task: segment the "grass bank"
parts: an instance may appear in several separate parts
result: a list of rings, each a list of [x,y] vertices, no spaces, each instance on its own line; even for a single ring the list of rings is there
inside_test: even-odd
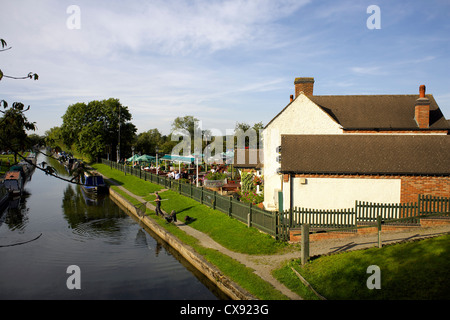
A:
[[[391,245],[381,248],[374,248],[320,257],[302,266],[299,260],[291,261],[282,268],[274,272],[274,276],[292,290],[307,299],[316,299],[315,295],[300,282],[295,274],[290,268],[293,267],[307,280],[316,291],[329,300],[446,300],[450,299],[450,278],[448,272],[450,265],[450,234],[434,238],[406,243]],[[367,282],[374,272],[367,273],[368,266],[377,265],[380,269],[381,289],[368,289]]]
[[[0,155],[0,176],[4,175],[5,173],[9,171],[10,167],[14,165],[22,160],[23,159],[18,156],[17,157],[17,162],[14,161],[14,154],[11,154],[7,155]],[[28,155],[28,152],[26,152],[21,154],[24,156]]]
[[[183,221],[187,215],[195,219],[190,226],[207,234],[217,242],[234,251],[249,254],[271,254],[284,251],[289,248],[288,244],[278,241],[267,235],[260,232],[254,228],[249,228],[240,222],[229,217],[220,211],[214,210],[191,199],[172,191],[165,191],[160,193],[162,199],[170,199],[162,202],[162,209],[167,212],[176,209],[178,220]],[[228,277],[260,299],[265,300],[283,300],[288,299],[272,286],[253,273],[253,270],[248,268],[237,261],[215,250],[199,245],[198,240],[192,237],[174,225],[170,224],[147,208],[146,214],[186,244],[192,247],[207,260],[216,266]],[[102,164],[93,164],[92,167],[106,176],[112,178],[115,182],[133,193],[142,197],[147,201],[151,201],[155,198],[153,193],[162,189],[162,187],[140,179],[131,175],[126,175],[122,172],[112,169]],[[140,205],[139,201],[114,186],[110,186],[135,205]]]

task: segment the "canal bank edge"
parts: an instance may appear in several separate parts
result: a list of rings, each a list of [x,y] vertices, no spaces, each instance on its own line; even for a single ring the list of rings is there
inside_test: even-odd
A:
[[[258,299],[224,275],[221,271],[206,260],[191,247],[185,244],[154,221],[154,220],[147,216],[140,216],[137,211],[136,207],[114,190],[109,187],[109,193],[112,199],[117,201],[122,206],[131,213],[154,232],[162,239],[181,254],[184,258],[216,285],[221,290],[233,300],[256,300]]]

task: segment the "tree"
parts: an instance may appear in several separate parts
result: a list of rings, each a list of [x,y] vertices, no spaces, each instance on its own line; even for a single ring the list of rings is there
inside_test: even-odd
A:
[[[146,132],[140,133],[137,137],[135,147],[135,151],[142,154],[147,154],[152,155],[156,153],[156,146],[160,147],[165,142],[161,134],[158,129],[151,129]]]
[[[2,148],[6,148],[14,152],[15,158],[15,162],[17,162],[17,157],[18,151],[24,150],[32,145],[30,141],[28,140],[26,131],[31,130],[35,131],[35,123],[29,122],[24,113],[30,109],[29,105],[25,110],[25,106],[19,102],[15,102],[10,108],[5,100],[0,101],[0,106],[4,107],[5,111],[1,110],[0,111],[3,115],[0,121],[0,143]]]
[[[235,128],[235,147],[239,148],[242,147],[242,142],[241,138],[245,140],[245,148],[257,148],[261,148],[261,136],[260,134],[264,127],[263,122],[256,123],[252,126],[246,123],[238,123],[237,121]]]
[[[178,117],[173,121],[172,126],[172,132],[176,131],[177,130],[186,130],[193,138],[196,129],[198,129],[198,124],[199,120],[192,116],[186,116],[182,117]]]
[[[60,146],[63,141],[62,140],[61,128],[56,126],[57,127],[53,127],[45,132],[44,141],[46,146],[53,148],[61,147]]]
[[[199,126],[199,120],[192,116],[186,116],[182,117],[178,117],[173,121],[172,125],[172,129],[171,138],[172,138],[174,134],[183,135],[183,136],[187,134],[190,135],[188,137],[191,148],[191,152],[194,152],[195,147],[196,143],[195,144],[194,138],[196,137],[201,139],[202,132]],[[202,142],[198,141],[200,148]]]
[[[110,98],[111,99],[100,101],[92,101],[88,103],[79,103],[69,106],[63,117],[63,123],[61,127],[61,135],[64,142],[68,147],[75,147],[77,151],[85,155],[93,160],[102,155],[108,153],[119,158],[130,154],[136,130],[136,127],[130,122],[132,117],[127,107],[122,106],[118,99]]]

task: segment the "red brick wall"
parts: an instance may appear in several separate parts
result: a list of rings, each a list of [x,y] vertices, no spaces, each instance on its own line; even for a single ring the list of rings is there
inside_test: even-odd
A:
[[[401,202],[404,203],[409,202],[413,202],[417,201],[419,194],[436,196],[443,197],[450,197],[450,177],[414,176],[403,176],[401,185]]]
[[[390,175],[322,175],[318,174],[314,175],[296,174],[296,178],[343,178],[366,179],[401,179],[401,203],[416,202],[420,194],[444,197],[450,197],[450,176],[404,176],[396,175],[398,176]]]

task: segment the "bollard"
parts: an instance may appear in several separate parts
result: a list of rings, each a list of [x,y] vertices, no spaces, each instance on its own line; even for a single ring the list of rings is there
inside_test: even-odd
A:
[[[309,259],[309,224],[303,224],[301,227],[301,259],[302,265],[306,264],[306,263]]]

